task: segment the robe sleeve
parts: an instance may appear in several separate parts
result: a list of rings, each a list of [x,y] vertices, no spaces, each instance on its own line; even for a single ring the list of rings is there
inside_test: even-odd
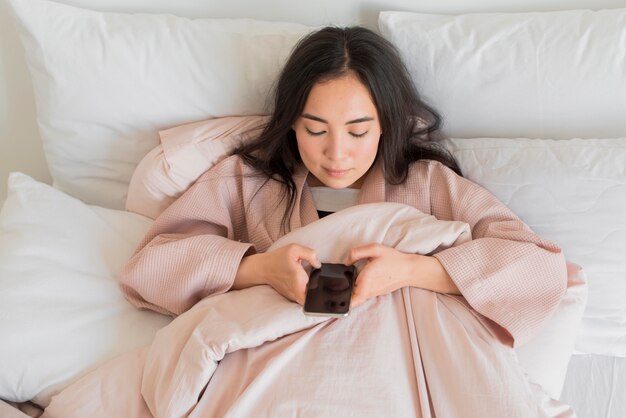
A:
[[[223,164],[205,174],[157,218],[136,250],[134,254],[123,268],[118,277],[121,289],[129,301],[136,306],[171,315],[180,315],[205,296],[226,292],[232,287],[241,259],[247,254],[255,252],[252,244],[241,242],[235,236],[234,225],[245,223],[242,199],[229,189],[236,188],[237,175],[223,172]]]
[[[478,312],[504,328],[511,337],[511,345],[518,346],[536,334],[558,306],[567,288],[567,270],[564,255],[557,245],[537,235],[502,203],[488,191],[453,172],[442,164],[434,163],[430,165],[431,210],[433,215],[439,219],[457,220],[466,222],[471,226],[473,241],[441,251],[434,255],[441,263],[470,305]]]

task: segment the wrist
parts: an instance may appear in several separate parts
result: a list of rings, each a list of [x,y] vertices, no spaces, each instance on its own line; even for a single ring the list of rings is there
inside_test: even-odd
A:
[[[428,277],[428,273],[424,271],[424,264],[423,255],[415,254],[410,254],[410,267],[408,273],[407,282],[407,286],[411,287],[424,288],[424,277]]]
[[[243,257],[240,263],[236,274],[234,283],[232,289],[241,289],[263,284],[269,284],[267,280],[261,274],[264,270],[262,267],[263,257],[263,253],[257,253]]]
[[[412,262],[412,274],[410,278],[410,286],[422,288],[440,293],[451,294],[460,294],[460,291],[441,263],[435,256],[414,255]]]

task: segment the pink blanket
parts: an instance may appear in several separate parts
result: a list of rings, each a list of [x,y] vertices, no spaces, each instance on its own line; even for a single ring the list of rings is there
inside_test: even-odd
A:
[[[106,417],[321,416],[468,417],[505,416],[509,417],[574,416],[569,407],[552,399],[536,384],[530,382],[499,327],[474,311],[462,297],[443,295],[420,289],[406,288],[369,301],[353,311],[346,319],[328,319],[303,315],[301,306],[288,301],[266,285],[205,298],[160,331],[151,346],[115,359],[67,388],[53,399],[43,417]],[[408,206],[392,204],[376,204],[335,214],[293,232],[275,243],[274,247],[296,242],[316,248],[321,261],[335,262],[342,259],[348,248],[367,242],[380,242],[408,251],[426,254],[436,249],[470,239],[468,226],[462,223],[439,221]],[[328,236],[340,237],[329,246]]]

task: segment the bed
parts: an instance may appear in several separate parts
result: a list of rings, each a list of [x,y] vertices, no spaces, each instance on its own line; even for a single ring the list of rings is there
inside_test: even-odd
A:
[[[423,1],[266,2],[234,1],[219,5],[197,2],[53,2],[46,0],[8,0],[2,3],[2,118],[0,211],[0,417],[57,416],[51,404],[96,383],[115,394],[120,381],[88,378],[109,363],[123,369],[177,329],[168,316],[134,308],[122,295],[114,279],[155,217],[203,172],[225,156],[250,128],[261,123],[268,112],[267,91],[294,42],[318,25],[361,23],[377,30],[398,48],[422,96],[443,114],[446,144],[458,160],[465,176],[487,188],[541,235],[561,245],[568,260],[583,269],[572,277],[571,288],[546,328],[529,343],[518,348],[517,357],[530,378],[551,396],[573,406],[579,417],[623,417],[626,410],[626,184],[626,1],[562,1],[553,5],[540,2],[518,4],[484,0],[427,2]],[[282,336],[316,324],[311,318],[294,319],[298,307],[284,305]],[[159,398],[147,402],[164,416],[190,416],[201,387],[193,399],[162,409]],[[214,353],[212,368],[236,347],[229,345]],[[276,339],[275,330],[267,328],[255,343]],[[217,297],[211,309],[229,310]],[[456,240],[463,232],[450,227],[447,231]],[[137,397],[137,417],[145,400]],[[96,416],[93,410],[85,409],[81,416]]]

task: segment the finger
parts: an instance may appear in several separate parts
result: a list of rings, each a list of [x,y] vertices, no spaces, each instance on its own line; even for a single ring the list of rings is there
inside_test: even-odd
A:
[[[352,297],[351,302],[351,308],[354,308],[362,304],[365,300],[361,292],[355,292]]]
[[[315,250],[307,247],[298,245],[296,248],[296,253],[295,255],[298,262],[306,261],[315,268],[321,268],[321,263],[318,259]]]
[[[355,284],[352,296],[351,306],[355,307],[361,304],[364,300],[364,296],[363,285],[359,287],[357,283],[355,283]]]
[[[294,296],[294,300],[301,305],[304,305],[306,294],[307,284],[309,280],[309,276],[300,265],[301,272],[297,273],[296,281],[293,285],[292,291]]]
[[[295,302],[296,302],[301,305],[304,305],[305,299],[305,292],[303,291],[301,292],[296,292],[296,294],[294,296]]]
[[[366,259],[374,258],[380,256],[384,247],[379,244],[373,243],[351,249],[348,253],[346,258],[343,264],[351,265],[361,260]]]

